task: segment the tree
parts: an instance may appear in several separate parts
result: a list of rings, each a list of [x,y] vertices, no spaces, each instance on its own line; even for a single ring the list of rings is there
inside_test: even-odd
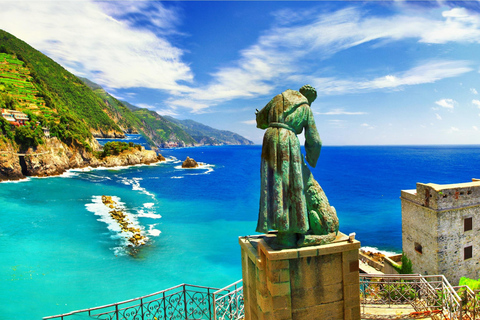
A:
[[[398,273],[399,271],[399,274],[412,274],[413,272],[413,265],[411,261],[406,255],[405,253],[402,253],[401,261],[401,265],[395,265],[393,266]]]

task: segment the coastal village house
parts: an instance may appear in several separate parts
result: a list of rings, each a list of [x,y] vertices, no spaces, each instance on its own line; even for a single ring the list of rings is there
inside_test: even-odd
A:
[[[436,275],[443,274],[452,285],[457,285],[462,276],[478,280],[480,275],[480,181],[474,178],[472,182],[464,183],[440,185],[431,183],[427,184],[418,183],[415,190],[401,190],[402,222],[402,232],[403,252],[411,259],[413,266],[413,272],[425,275]]]
[[[27,121],[29,121],[29,120],[28,116],[24,113],[19,111],[6,109],[1,109],[2,113],[2,115],[6,120],[10,122],[11,125],[16,126],[24,126]]]

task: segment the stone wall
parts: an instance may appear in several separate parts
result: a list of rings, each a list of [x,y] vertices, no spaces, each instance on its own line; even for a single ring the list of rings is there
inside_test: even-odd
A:
[[[480,273],[480,181],[467,183],[440,185],[436,184],[417,184],[417,189],[402,191],[402,232],[403,250],[412,261],[414,272],[424,274],[444,274],[452,285],[457,285],[460,277],[465,276],[470,278],[479,279]],[[464,230],[466,218],[472,218],[472,229],[467,231]],[[472,246],[472,258],[465,258],[465,248]],[[415,249],[417,244],[421,245],[422,253]]]

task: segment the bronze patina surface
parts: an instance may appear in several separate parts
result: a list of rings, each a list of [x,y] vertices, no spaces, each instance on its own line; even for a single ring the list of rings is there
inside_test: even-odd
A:
[[[288,248],[329,243],[335,239],[339,225],[337,215],[334,207],[330,205],[324,192],[305,163],[300,147],[298,136],[305,129],[305,140],[306,160],[312,167],[316,166],[322,144],[318,133],[310,106],[317,96],[315,89],[309,85],[305,85],[298,91],[288,89],[275,97],[261,110],[256,112],[257,128],[266,129],[263,141],[261,161],[261,190],[259,216],[256,232],[266,233],[270,230],[278,230],[274,248]]]

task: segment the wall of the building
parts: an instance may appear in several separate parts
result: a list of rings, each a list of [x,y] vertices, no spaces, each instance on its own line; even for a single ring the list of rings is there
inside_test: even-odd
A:
[[[435,210],[427,209],[405,198],[403,190],[401,199],[402,209],[402,247],[403,251],[412,262],[413,270],[414,273],[419,273],[423,275],[432,275],[439,274],[438,263],[438,253],[437,230],[438,226],[437,215]],[[416,242],[422,246],[422,253],[419,253],[415,248]]]
[[[452,285],[458,285],[460,277],[465,276],[469,278],[476,279],[480,278],[480,206],[474,206],[461,209],[444,211],[439,212],[439,243],[438,260],[440,273],[444,275]],[[469,231],[464,231],[464,218],[473,217],[473,229]],[[464,260],[464,248],[468,246],[472,246],[472,258]]]
[[[480,278],[480,182],[446,185],[426,184],[417,184],[417,189],[402,191],[402,230],[403,250],[412,261],[414,272],[424,274],[444,274],[452,285],[457,285],[460,277],[464,276],[475,279]],[[472,230],[464,232],[464,219],[472,217]],[[465,259],[464,248],[472,245],[472,258]],[[415,251],[415,242],[422,244],[422,254]]]

